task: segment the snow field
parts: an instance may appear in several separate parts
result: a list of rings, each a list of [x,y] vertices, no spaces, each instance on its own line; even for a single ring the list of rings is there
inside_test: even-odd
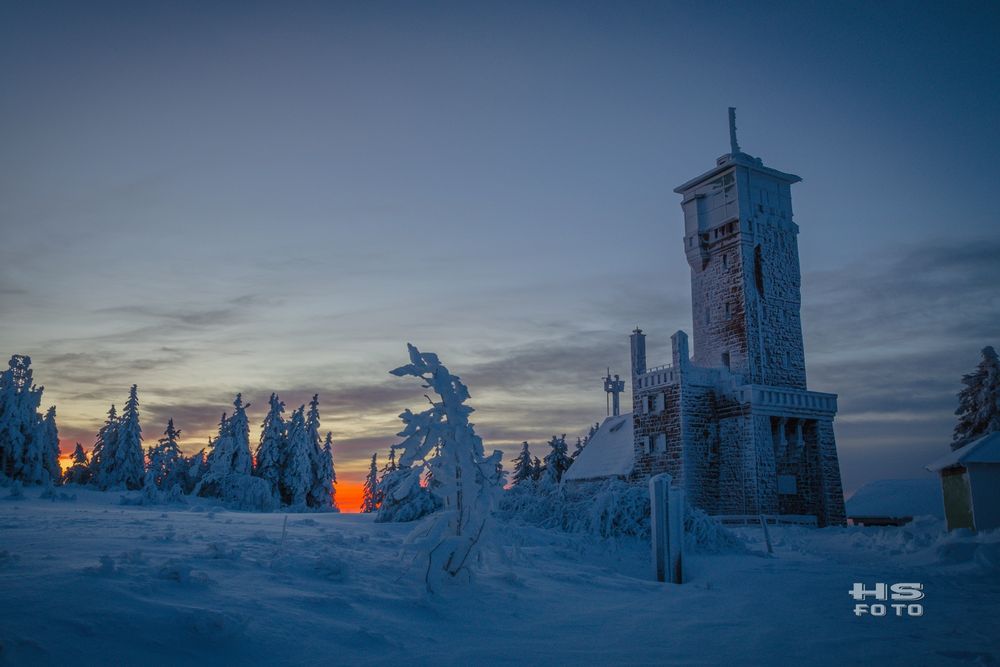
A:
[[[686,556],[688,583],[678,587],[650,581],[648,543],[638,537],[609,540],[501,521],[494,532],[503,552],[486,553],[483,567],[467,582],[459,581],[432,596],[422,580],[426,567],[402,545],[414,524],[375,524],[370,515],[229,512],[205,499],[188,499],[187,505],[121,506],[120,495],[67,486],[62,499],[42,499],[38,487],[27,487],[21,499],[0,499],[0,665],[331,664],[491,665],[496,664],[595,665],[823,664],[986,664],[1000,657],[994,618],[1000,593],[999,536],[945,534],[937,521],[922,520],[904,529],[770,527],[776,555],[767,558],[759,528],[739,528],[747,549]],[[855,618],[849,590],[854,582],[922,582],[926,614],[919,618]]]

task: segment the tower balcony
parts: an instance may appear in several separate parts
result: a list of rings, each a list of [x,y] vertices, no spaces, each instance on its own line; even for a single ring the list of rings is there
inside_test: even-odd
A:
[[[735,389],[737,399],[741,404],[748,405],[755,414],[802,417],[823,418],[832,419],[837,411],[837,395],[833,394],[788,388],[762,385],[745,385]]]

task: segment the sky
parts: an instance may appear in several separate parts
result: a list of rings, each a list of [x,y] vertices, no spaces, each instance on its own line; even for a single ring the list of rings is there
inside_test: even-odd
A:
[[[727,106],[737,106],[740,145],[768,165],[804,177],[792,190],[803,278],[803,322],[810,389],[840,394],[836,431],[846,492],[874,479],[920,477],[927,462],[948,451],[960,377],[976,365],[982,346],[999,343],[1000,230],[996,222],[1000,9],[995,3],[839,2],[739,3],[543,2],[41,3],[0,4],[0,341],[0,354],[29,354],[46,403],[57,405],[63,451],[79,440],[88,450],[110,403],[122,404],[132,383],[138,384],[147,445],[175,418],[186,451],[201,449],[238,391],[258,425],[272,390],[292,409],[319,393],[324,427],[334,433],[336,466],[344,496],[355,495],[371,455],[395,443],[399,413],[424,401],[419,384],[386,373],[406,361],[406,342],[435,353],[470,386],[477,428],[488,447],[513,452],[526,439],[540,456],[552,434],[580,435],[605,415],[604,369],[628,375],[628,333],[638,324],[647,332],[651,364],[668,362],[670,334],[691,327],[689,269],[682,250],[683,220],[674,187],[712,167],[728,147]]]

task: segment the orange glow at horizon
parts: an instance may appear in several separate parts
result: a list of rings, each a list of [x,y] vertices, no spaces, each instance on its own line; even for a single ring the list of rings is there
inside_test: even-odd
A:
[[[356,513],[360,512],[364,488],[362,483],[339,481],[335,484],[336,494],[336,502],[341,512],[348,513]]]

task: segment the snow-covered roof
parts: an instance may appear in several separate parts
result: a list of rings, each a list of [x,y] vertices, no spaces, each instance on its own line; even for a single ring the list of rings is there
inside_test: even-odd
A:
[[[922,479],[899,479],[881,480],[868,483],[853,494],[846,502],[846,513],[848,517],[911,517],[928,515],[939,517],[943,517],[943,505],[941,485],[939,480],[933,477]]]
[[[618,476],[625,476],[631,473],[634,465],[634,446],[632,422],[632,412],[620,415],[606,418],[570,467],[563,476],[563,480],[578,481]]]
[[[1000,463],[1000,432],[995,432],[982,437],[943,457],[938,459],[926,466],[927,470],[936,471],[953,466],[975,463]]]

